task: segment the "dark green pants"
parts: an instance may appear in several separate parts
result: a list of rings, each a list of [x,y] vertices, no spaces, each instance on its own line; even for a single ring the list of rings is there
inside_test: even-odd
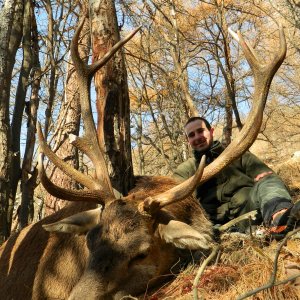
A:
[[[292,206],[292,201],[288,191],[284,183],[280,183],[277,179],[273,181],[272,176],[268,176],[268,179],[269,180],[265,180],[267,177],[263,178],[256,183],[250,191],[249,196],[249,200],[245,204],[238,214],[239,215],[249,212],[253,210],[257,210],[258,212],[256,220],[251,223],[258,225],[262,223],[266,226],[270,226],[272,215],[281,209],[288,208]],[[237,224],[239,230],[243,232],[249,225],[249,220],[245,220]]]

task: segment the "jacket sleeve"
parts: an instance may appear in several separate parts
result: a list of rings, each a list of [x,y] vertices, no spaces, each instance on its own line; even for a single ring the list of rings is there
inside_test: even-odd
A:
[[[176,169],[173,174],[173,178],[183,181],[189,178],[195,174],[196,170],[196,162],[194,158],[191,158],[186,161],[180,164]]]
[[[284,184],[282,180],[274,171],[258,158],[253,154],[247,151],[242,157],[242,163],[244,171],[247,175],[248,176],[254,180],[259,175],[265,173],[271,173],[264,176],[259,180],[260,182],[263,178],[264,180],[265,181],[272,180],[273,183],[278,186],[284,186]]]
[[[243,170],[246,174],[248,176],[254,180],[258,175],[263,173],[266,172],[270,172],[274,173],[274,171],[270,168],[258,158],[253,154],[251,152],[247,151],[242,157],[242,166]]]

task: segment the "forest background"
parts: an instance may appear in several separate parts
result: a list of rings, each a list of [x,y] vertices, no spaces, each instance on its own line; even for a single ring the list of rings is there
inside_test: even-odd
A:
[[[266,60],[270,59],[270,52],[278,47],[278,22],[284,25],[288,46],[287,58],[273,80],[265,112],[264,122],[257,140],[250,150],[275,169],[300,148],[300,138],[299,56],[300,0],[251,1],[137,0],[121,1],[14,0],[1,2],[0,24],[1,45],[0,52],[0,241],[4,240],[13,232],[63,207],[66,203],[47,194],[39,184],[36,167],[37,155],[36,128],[37,120],[41,123],[45,137],[53,150],[67,162],[93,177],[93,170],[88,159],[68,142],[68,134],[80,134],[82,130],[77,82],[70,56],[70,43],[80,15],[85,14],[86,20],[80,42],[80,54],[88,61],[93,61],[102,56],[120,38],[128,34],[134,27],[143,26],[138,33],[113,60],[113,64],[96,74],[91,92],[95,116],[110,172],[114,185],[123,195],[132,187],[131,179],[133,175],[170,175],[176,166],[191,154],[182,129],[188,117],[194,115],[205,116],[216,129],[216,136],[226,147],[241,127],[251,107],[251,94],[253,87],[251,72],[238,45],[228,34],[228,28],[239,30]],[[67,188],[82,188],[48,162],[46,170],[52,181]],[[101,118],[105,118],[106,128],[101,128]],[[105,132],[105,137],[101,136],[101,130]]]

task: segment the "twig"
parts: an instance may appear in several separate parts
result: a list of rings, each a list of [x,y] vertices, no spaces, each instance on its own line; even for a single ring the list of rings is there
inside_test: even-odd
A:
[[[237,300],[240,300],[245,299],[265,289],[267,289],[271,287],[276,286],[287,283],[299,277],[300,277],[300,273],[295,275],[294,275],[285,279],[281,281],[279,281],[270,286],[269,284],[266,285],[248,292],[247,293],[243,295],[238,297]]]
[[[250,239],[253,240],[253,234],[251,220],[252,220],[251,216],[248,217],[249,223],[249,231]]]
[[[219,262],[221,255],[221,251],[219,248],[215,262],[215,264],[216,266]]]
[[[281,248],[285,245],[286,241],[293,235],[300,231],[300,227],[288,233],[279,245],[277,249],[274,261],[273,271],[271,277],[269,281],[266,285],[259,287],[240,296],[236,299],[239,300],[246,299],[246,298],[251,296],[263,290],[288,282],[295,279],[295,278],[300,277],[300,273],[296,275],[290,277],[282,281],[277,282],[275,283],[278,266],[278,259],[280,252]]]
[[[249,212],[242,215],[234,219],[219,227],[218,229],[220,232],[224,232],[225,231],[239,222],[243,220],[251,218],[252,220],[256,220],[255,219],[257,212],[257,210],[255,210],[250,212]]]
[[[218,252],[220,248],[220,246],[218,245],[214,247],[211,253],[203,262],[198,270],[198,271],[194,280],[193,285],[193,298],[194,300],[198,300],[198,293],[197,286],[200,279],[200,278],[209,262],[215,257]]]

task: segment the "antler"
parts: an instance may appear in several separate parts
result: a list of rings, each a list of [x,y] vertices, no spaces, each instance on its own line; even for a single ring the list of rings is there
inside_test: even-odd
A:
[[[254,78],[254,83],[253,106],[251,111],[242,129],[237,136],[222,153],[219,157],[206,167],[202,176],[198,183],[200,185],[214,176],[249,149],[255,140],[259,132],[263,117],[263,113],[272,79],[284,60],[287,48],[284,32],[282,26],[279,26],[280,45],[272,61],[267,64],[263,64],[253,49],[243,38],[239,31],[236,35],[232,30],[229,31],[232,35],[239,43],[248,62],[252,70]],[[180,200],[182,198],[176,196],[175,190],[186,189],[190,186],[195,179],[196,175],[195,175],[169,191],[151,198],[146,198],[144,202],[144,210],[149,213],[153,213],[157,210],[167,205]]]
[[[69,176],[76,181],[80,183],[89,189],[93,190],[96,189],[102,189],[102,187],[99,183],[99,182],[87,176],[75,169],[70,165],[65,162],[56,155],[50,148],[47,144],[45,140],[42,132],[40,123],[38,123],[37,126],[37,130],[39,141],[40,153],[44,153],[58,168],[62,170]],[[39,166],[41,161],[43,160],[39,160]],[[40,170],[40,165],[39,168]]]
[[[73,201],[81,201],[97,203],[104,204],[108,201],[113,200],[113,198],[111,198],[111,194],[105,192],[101,190],[73,190],[65,189],[56,185],[52,183],[46,175],[43,165],[43,153],[39,154],[38,164],[39,176],[42,183],[44,187],[49,193],[55,197],[66,200]]]
[[[99,202],[104,201],[98,199],[105,196],[108,202],[111,198],[115,198],[113,188],[112,188],[103,153],[100,148],[97,136],[95,125],[93,118],[90,97],[90,87],[92,78],[96,71],[97,71],[111,59],[114,54],[128,41],[138,32],[141,27],[137,28],[133,32],[113,46],[109,52],[100,60],[88,66],[80,57],[78,47],[79,35],[83,26],[85,18],[83,17],[80,22],[78,27],[75,32],[70,47],[71,51],[71,55],[77,74],[78,85],[80,98],[81,112],[84,125],[84,136],[80,138],[70,134],[69,138],[71,143],[87,155],[91,160],[94,166],[97,180],[94,180],[74,169],[71,169],[70,166],[56,156],[47,145],[39,128],[38,128],[40,140],[40,150],[45,153],[54,164],[68,175],[91,190],[87,193],[85,190],[82,194],[80,191],[74,192],[63,189],[53,184],[47,179],[42,166],[42,160],[40,159],[40,175],[42,182],[50,193],[62,199],[75,201],[78,200]],[[75,198],[74,193],[77,195]],[[93,201],[97,198],[97,201]]]
[[[168,204],[176,202],[186,198],[191,194],[192,194],[201,179],[205,167],[206,157],[204,154],[201,158],[199,166],[195,174],[191,179],[192,179],[184,189],[180,184],[169,190],[156,196],[146,198],[145,201],[139,204],[139,211],[143,213],[143,210],[152,215],[156,213],[160,208],[162,208],[160,199],[168,199],[169,203]],[[145,206],[145,205],[150,204],[149,206]]]

